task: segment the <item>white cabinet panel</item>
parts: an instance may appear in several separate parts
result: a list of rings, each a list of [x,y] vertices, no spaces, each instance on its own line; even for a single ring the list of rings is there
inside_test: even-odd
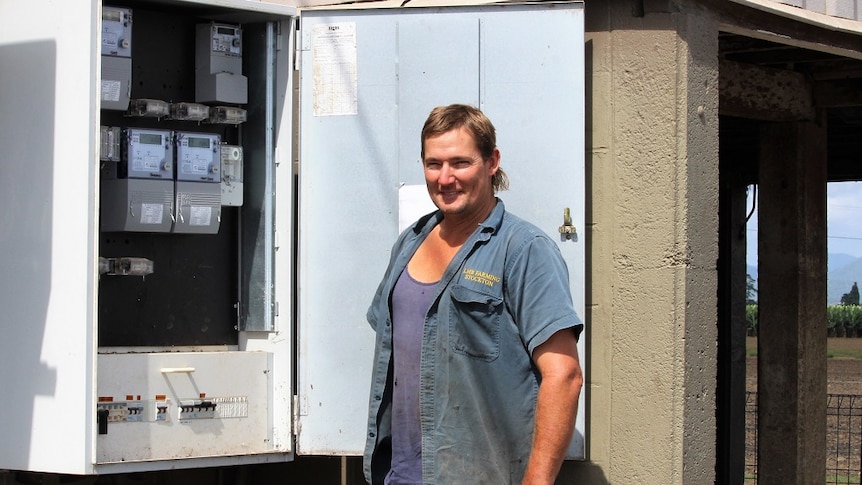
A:
[[[98,392],[100,409],[110,414],[97,437],[97,463],[102,464],[154,460],[258,454],[272,451],[272,425],[268,411],[272,397],[272,354],[265,352],[173,352],[164,353],[103,354],[98,357]]]
[[[0,425],[0,468],[35,469],[73,473],[85,472],[90,461],[95,417],[93,400],[95,257],[93,242],[94,189],[97,158],[94,139],[98,115],[92,97],[95,93],[97,38],[96,9],[94,3],[34,0],[25,2],[0,1],[0,18],[6,19],[0,33],[0,242],[0,306],[3,310],[3,337],[0,341],[0,387],[6,391],[6,416]]]
[[[558,241],[569,265],[576,310],[584,317],[584,238],[563,239],[558,232],[565,208],[569,208],[574,226],[583,234],[584,210],[583,5],[568,4],[348,11],[307,11],[302,14],[300,105],[300,194],[299,309],[298,315],[300,427],[297,452],[305,454],[361,454],[365,444],[368,391],[374,339],[364,315],[388,261],[390,247],[398,234],[399,188],[424,184],[419,156],[421,126],[433,106],[458,102],[476,105],[485,111],[496,125],[503,166],[511,178],[511,190],[500,194],[508,209],[540,226]],[[332,68],[331,57],[314,57],[320,43],[332,42],[318,33],[330,26],[349,32],[338,40],[349,54],[339,59],[352,71],[337,79],[353,83],[347,92],[354,96],[356,111],[322,114],[314,109],[327,94],[313,73]],[[569,456],[584,457],[583,398],[577,432]]]

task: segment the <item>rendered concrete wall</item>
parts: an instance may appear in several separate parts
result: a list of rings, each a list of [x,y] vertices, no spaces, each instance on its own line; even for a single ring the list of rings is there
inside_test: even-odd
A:
[[[670,2],[651,2],[665,11],[638,11],[630,1],[588,0],[586,4],[587,56],[587,200],[589,341],[588,463],[566,463],[559,483],[701,484],[714,482],[715,450],[716,318],[718,203],[718,96],[717,25],[701,10],[678,6],[669,8]]]

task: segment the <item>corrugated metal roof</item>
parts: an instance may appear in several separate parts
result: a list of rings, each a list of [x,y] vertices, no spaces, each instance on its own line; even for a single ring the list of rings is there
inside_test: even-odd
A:
[[[776,2],[804,9],[813,12],[846,19],[859,20],[862,8],[862,1],[858,0],[776,0]]]
[[[862,33],[862,0],[731,0],[737,3],[742,4],[794,19],[834,30],[855,33]]]

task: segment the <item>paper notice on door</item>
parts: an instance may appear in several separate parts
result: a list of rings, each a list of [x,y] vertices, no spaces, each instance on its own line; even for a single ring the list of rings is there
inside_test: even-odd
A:
[[[399,233],[413,224],[421,217],[437,209],[431,200],[426,185],[404,185],[399,188],[399,203],[398,207],[399,229]]]
[[[311,39],[312,43],[313,85],[313,116],[355,115],[358,111],[356,24],[352,22],[341,22],[339,23],[317,24],[312,27]]]

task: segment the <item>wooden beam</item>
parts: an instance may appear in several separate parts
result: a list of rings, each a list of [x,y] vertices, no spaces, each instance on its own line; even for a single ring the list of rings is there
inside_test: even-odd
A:
[[[862,106],[862,79],[846,79],[842,80],[819,81],[815,83],[814,96],[815,101],[818,107],[832,108],[841,107],[858,107]]]
[[[792,121],[815,120],[815,115],[812,88],[805,76],[797,72],[745,64],[722,60],[719,64],[719,114],[766,121]]]
[[[760,39],[856,59],[862,59],[862,34],[846,29],[841,29],[836,25],[826,25],[821,22],[813,22],[810,18],[790,17],[775,9],[753,8],[757,6],[750,2],[738,3],[726,0],[688,0],[707,9],[715,15],[719,22],[719,30]],[[804,14],[811,18],[810,12],[802,11],[800,15]],[[830,21],[838,22],[837,18]]]

